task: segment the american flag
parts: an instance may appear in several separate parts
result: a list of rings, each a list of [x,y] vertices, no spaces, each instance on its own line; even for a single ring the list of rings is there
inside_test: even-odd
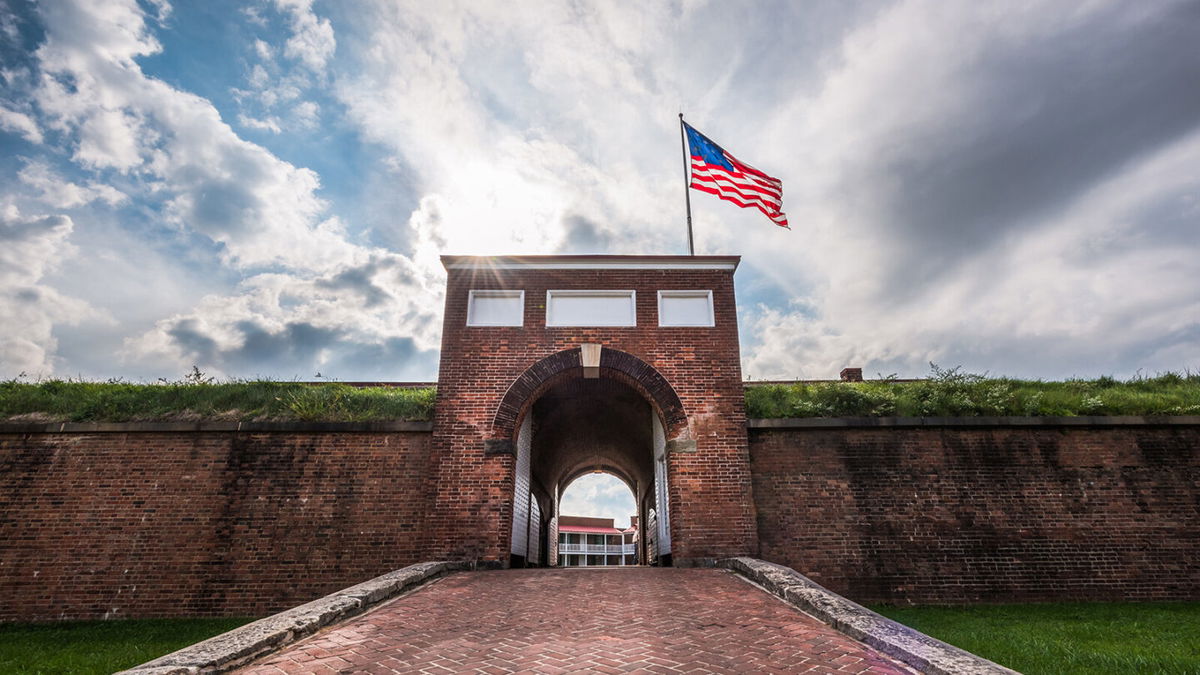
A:
[[[744,208],[752,207],[757,208],[779,226],[790,229],[785,215],[782,211],[782,182],[740,161],[715,143],[684,122],[690,150],[691,188],[710,193]]]

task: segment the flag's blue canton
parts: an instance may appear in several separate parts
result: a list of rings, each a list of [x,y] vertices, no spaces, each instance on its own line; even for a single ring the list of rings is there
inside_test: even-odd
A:
[[[683,123],[690,147],[690,188],[710,193],[744,208],[751,207],[758,209],[779,226],[788,228],[787,216],[782,211],[782,182],[739,160],[687,124]]]
[[[726,159],[724,150],[689,125],[684,124],[688,138],[691,157],[701,157],[706,164],[720,166],[731,172],[735,170],[734,166]]]

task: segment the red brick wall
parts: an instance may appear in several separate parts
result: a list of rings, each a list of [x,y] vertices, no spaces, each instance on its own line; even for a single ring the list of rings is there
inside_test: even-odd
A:
[[[429,520],[430,557],[465,557],[506,564],[512,514],[513,456],[506,454],[485,454],[484,441],[508,432],[492,427],[497,408],[510,386],[539,360],[587,342],[626,352],[653,366],[674,387],[688,420],[667,433],[669,438],[695,439],[697,452],[673,453],[668,459],[674,558],[691,559],[750,553],[757,548],[746,444],[744,406],[732,271],[707,270],[449,270],[433,442],[436,480],[430,482],[432,509]],[[635,289],[637,327],[605,328],[546,328],[545,303],[547,289]],[[519,288],[525,291],[525,314],[523,327],[466,327],[469,289]],[[714,297],[715,328],[659,328],[657,313],[657,290],[711,289]]]
[[[1070,599],[1200,599],[1200,426],[1166,426],[866,428],[751,430],[749,447],[762,557],[791,566],[855,600],[928,603]],[[111,617],[267,614],[428,557],[421,519],[429,493],[429,432],[202,432],[0,433],[0,621]],[[689,500],[725,488],[729,477],[688,467],[705,446],[696,451],[672,459],[681,482],[694,481],[676,494],[676,516],[727,523]],[[441,494],[481,490],[473,473],[442,486]],[[747,500],[729,511],[743,514],[752,508]],[[676,534],[678,546],[696,544]]]
[[[263,615],[302,603],[354,583],[420,560],[420,533],[429,446],[429,432],[349,433],[184,433],[0,434],[0,621],[203,615]]]
[[[1076,600],[1200,599],[1200,426],[1069,427],[761,429],[750,431],[753,480],[763,558],[788,565],[859,602],[944,603]]]

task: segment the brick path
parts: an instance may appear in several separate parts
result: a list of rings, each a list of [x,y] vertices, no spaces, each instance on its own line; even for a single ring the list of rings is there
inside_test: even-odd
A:
[[[240,672],[257,674],[302,673],[503,673],[515,671],[545,673],[585,672],[590,673],[911,673],[901,664],[841,634],[721,569],[632,568],[619,570],[541,569],[457,573],[347,622],[321,632]]]

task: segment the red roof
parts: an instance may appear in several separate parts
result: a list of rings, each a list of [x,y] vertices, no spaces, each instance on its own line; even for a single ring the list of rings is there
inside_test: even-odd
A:
[[[614,528],[594,527],[571,525],[560,525],[558,529],[561,532],[585,533],[600,534],[609,534],[618,535],[622,534],[621,530]]]

